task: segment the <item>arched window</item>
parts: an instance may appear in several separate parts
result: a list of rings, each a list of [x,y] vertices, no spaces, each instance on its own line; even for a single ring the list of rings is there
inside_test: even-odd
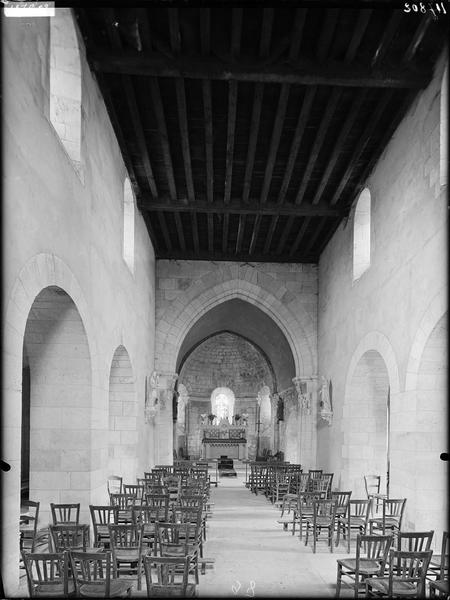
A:
[[[231,424],[234,413],[235,396],[231,389],[223,387],[224,388],[217,388],[212,392],[211,399],[211,406],[212,414],[215,414],[219,423],[222,419],[226,419]]]
[[[354,218],[353,241],[353,281],[357,281],[370,266],[370,241],[371,207],[371,197],[369,189],[365,188],[360,195],[356,207]]]
[[[445,69],[441,84],[440,103],[440,182],[441,186],[447,185],[448,179],[448,65]]]
[[[135,210],[134,197],[129,178],[127,177],[124,183],[123,210],[123,257],[131,272],[134,273],[134,239],[135,217]]]
[[[50,120],[75,168],[79,172],[81,161],[81,71],[80,58],[76,31],[73,20],[71,9],[65,8],[56,8],[55,16],[50,18]]]

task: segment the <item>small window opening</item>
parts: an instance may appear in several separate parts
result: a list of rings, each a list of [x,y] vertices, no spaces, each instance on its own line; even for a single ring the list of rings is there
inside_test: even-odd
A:
[[[134,241],[135,219],[135,211],[134,196],[129,178],[127,177],[124,183],[123,215],[123,257],[131,272],[134,273]]]
[[[353,281],[357,281],[370,266],[370,232],[371,210],[371,195],[369,189],[365,188],[360,195],[356,207],[354,218],[353,258]]]

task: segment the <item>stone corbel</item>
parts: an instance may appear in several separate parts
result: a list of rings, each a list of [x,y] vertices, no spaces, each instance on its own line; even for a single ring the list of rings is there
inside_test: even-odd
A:
[[[311,414],[312,402],[312,391],[311,387],[312,380],[306,378],[296,377],[292,379],[295,387],[297,394],[298,405],[302,413],[302,414],[309,415]]]
[[[328,423],[329,427],[332,425],[333,417],[333,412],[331,403],[330,390],[330,383],[323,375],[321,378],[321,385],[319,393],[320,398],[319,409],[319,416]]]

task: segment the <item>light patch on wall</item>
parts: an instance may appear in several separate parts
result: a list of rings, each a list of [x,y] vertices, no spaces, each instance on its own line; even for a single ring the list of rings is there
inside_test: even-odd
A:
[[[356,207],[354,218],[353,243],[353,281],[357,281],[370,266],[370,244],[371,238],[370,234],[371,222],[371,195],[369,189],[365,188],[360,195]]]
[[[448,65],[444,72],[441,85],[440,104],[440,182],[441,186],[447,185],[448,179]]]
[[[9,17],[53,17],[55,14],[54,2],[10,2],[6,0],[4,3],[4,16]]]
[[[134,198],[129,178],[127,177],[124,183],[123,214],[123,257],[132,274],[134,273],[134,241],[135,219],[135,211]]]

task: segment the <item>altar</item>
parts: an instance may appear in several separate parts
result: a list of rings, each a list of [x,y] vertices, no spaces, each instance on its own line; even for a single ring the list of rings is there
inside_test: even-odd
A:
[[[202,458],[207,460],[211,459],[220,458],[220,456],[227,456],[231,458],[243,460],[247,458],[247,445],[246,432],[245,428],[229,426],[231,427],[212,427],[204,428],[203,432],[202,447]]]

